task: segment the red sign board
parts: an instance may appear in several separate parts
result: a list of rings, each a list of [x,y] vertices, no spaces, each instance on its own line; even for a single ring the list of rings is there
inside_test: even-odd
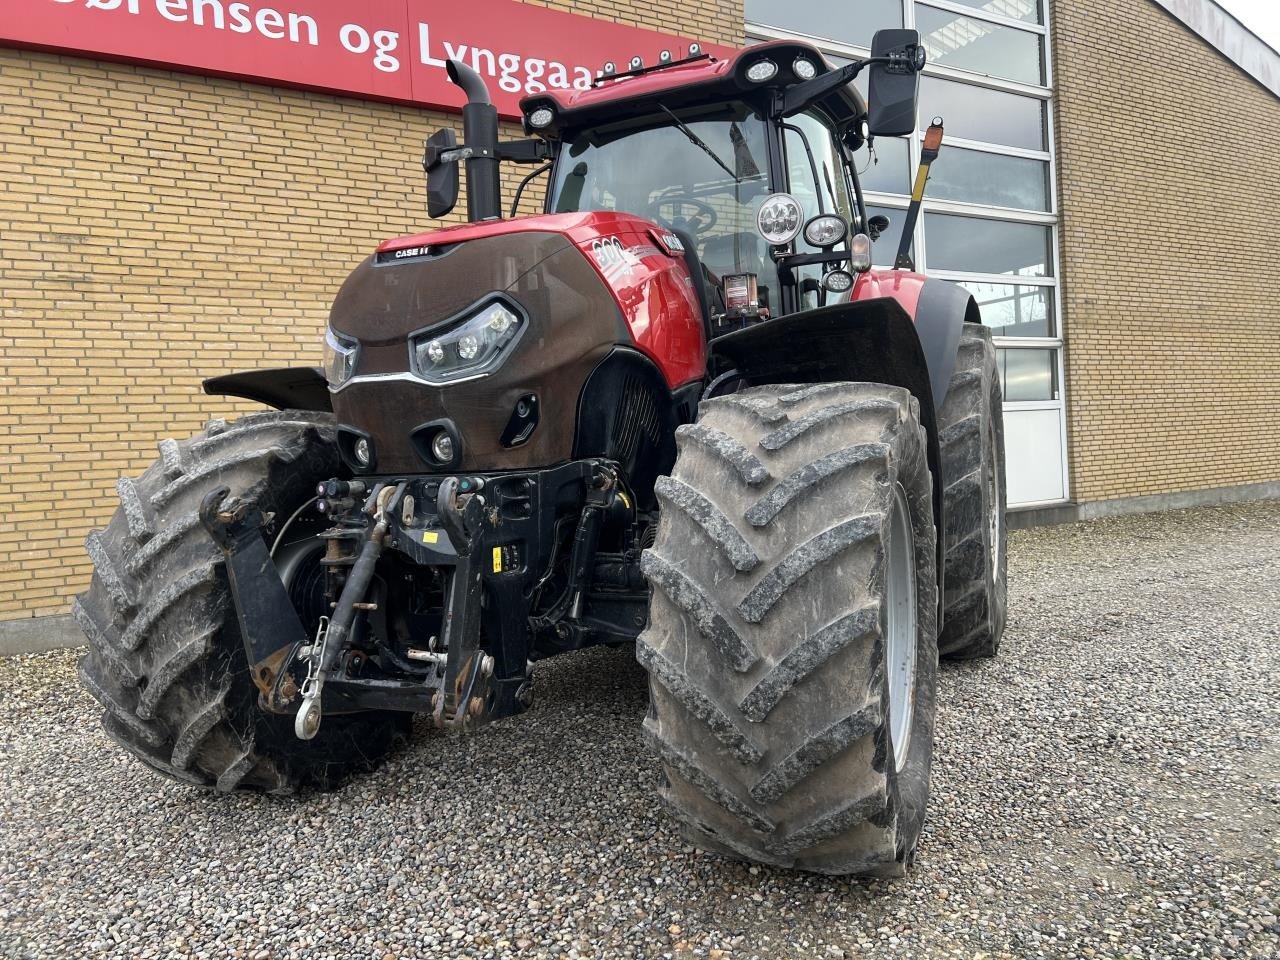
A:
[[[455,110],[466,98],[446,78],[444,61],[454,57],[470,64],[485,77],[501,114],[518,117],[518,99],[551,88],[586,88],[606,60],[615,60],[620,70],[637,54],[651,65],[665,48],[677,59],[686,53],[689,41],[665,34],[507,0],[237,0],[0,0],[0,45],[27,46],[277,84],[325,90],[364,98],[407,102]],[[708,52],[724,54],[728,49],[706,47]]]

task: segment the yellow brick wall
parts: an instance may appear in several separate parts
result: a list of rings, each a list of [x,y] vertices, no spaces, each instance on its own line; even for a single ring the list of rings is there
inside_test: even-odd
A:
[[[1280,101],[1150,0],[1056,0],[1052,5],[1066,346],[1066,380],[1073,497],[1080,502],[1280,480],[1280,320],[1275,301],[1280,284],[1280,246],[1276,239],[1280,185],[1272,140],[1280,124]]]
[[[119,474],[138,474],[155,458],[158,439],[191,435],[211,416],[233,416],[256,406],[204,397],[198,384],[207,376],[238,369],[317,362],[330,300],[348,271],[382,239],[429,227],[420,161],[422,139],[435,127],[460,120],[416,109],[48,54],[0,49],[0,619],[62,613],[90,575],[82,544],[86,531],[105,522],[116,506],[114,484]],[[719,0],[697,8],[674,3],[548,3],[705,41],[737,45],[741,40],[742,0]],[[511,167],[505,192],[509,202],[512,180],[532,168]]]

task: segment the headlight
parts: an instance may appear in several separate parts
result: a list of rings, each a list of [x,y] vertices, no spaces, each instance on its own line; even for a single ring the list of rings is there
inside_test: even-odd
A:
[[[763,59],[752,64],[746,71],[746,76],[748,80],[757,83],[768,81],[777,74],[778,68],[776,63],[767,59]]]
[[[526,324],[523,318],[502,300],[493,300],[484,305],[468,319],[444,331],[432,331],[414,336],[409,343],[412,368],[423,379],[433,383],[442,383],[484,375],[499,364],[504,353],[519,336]]]
[[[804,228],[804,236],[806,241],[810,246],[824,249],[835,246],[845,237],[847,230],[847,225],[842,217],[830,214],[823,214],[810,219]]]
[[[792,64],[792,71],[796,77],[802,81],[806,81],[816,76],[817,68],[813,62],[803,57],[797,57]]]
[[[757,226],[761,235],[769,244],[777,246],[789,243],[800,231],[802,223],[802,212],[798,200],[786,193],[777,193],[766,198],[759,209],[757,216]]]
[[[327,327],[324,344],[324,360],[323,364],[326,378],[330,386],[337,387],[346,382],[352,375],[355,369],[359,346],[357,342],[335,332]]]

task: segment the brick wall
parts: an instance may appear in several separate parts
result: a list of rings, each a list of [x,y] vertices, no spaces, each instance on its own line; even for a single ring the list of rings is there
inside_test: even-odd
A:
[[[1280,101],[1150,0],[1056,0],[1052,3],[1062,232],[1067,394],[1073,496],[1080,502],[1280,480],[1280,321],[1275,302],[1280,276],[1275,220],[1280,210],[1280,185],[1271,141],[1280,124]]]
[[[382,239],[428,227],[420,154],[422,138],[445,122],[460,128],[459,119],[415,109],[47,54],[0,49],[0,619],[60,613],[88,580],[82,538],[115,510],[115,478],[141,472],[155,458],[158,439],[191,435],[209,418],[253,410],[255,405],[203,397],[200,379],[236,369],[317,362],[330,300],[348,271]],[[737,45],[741,39],[741,0],[719,0],[696,8],[674,3],[547,3],[707,41]],[[506,198],[512,196],[512,180],[530,169],[514,167],[507,173]]]

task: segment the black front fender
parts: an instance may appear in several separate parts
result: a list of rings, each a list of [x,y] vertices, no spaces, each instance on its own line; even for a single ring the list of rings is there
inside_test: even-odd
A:
[[[295,367],[245,371],[203,380],[203,390],[207,395],[240,397],[280,409],[293,409],[323,412],[332,412],[330,394],[323,370],[318,367]]]
[[[770,320],[713,340],[710,345],[716,372],[734,371],[749,385],[851,381],[883,383],[906,388],[919,400],[921,420],[927,434],[929,467],[934,479],[934,516],[939,535],[945,527],[943,492],[946,486],[940,452],[937,417],[954,369],[963,322],[978,315],[967,292],[952,284],[932,280],[923,287],[915,321],[895,298],[882,298],[830,306]],[[939,538],[939,589],[944,589],[941,534]]]

